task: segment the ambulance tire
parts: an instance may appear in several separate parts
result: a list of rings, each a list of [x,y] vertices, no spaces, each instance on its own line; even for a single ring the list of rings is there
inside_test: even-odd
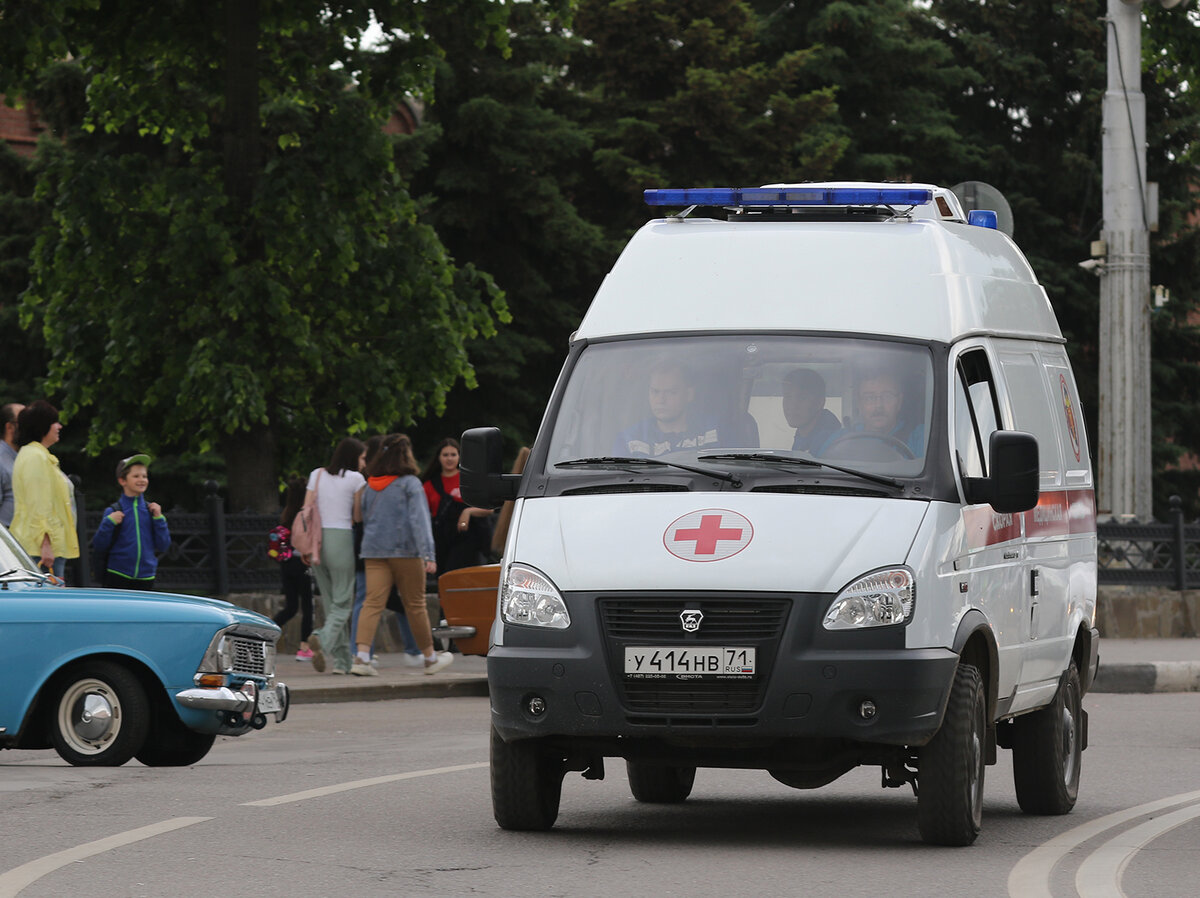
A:
[[[1076,664],[1072,660],[1053,702],[1048,707],[1014,719],[1012,742],[1014,778],[1018,802],[1024,813],[1036,815],[1061,815],[1070,812],[1076,803],[1080,774],[1083,739],[1080,678]]]
[[[653,803],[679,803],[688,799],[694,784],[696,767],[666,765],[626,760],[628,779],[632,795],[638,802]]]
[[[918,826],[923,840],[931,845],[966,846],[974,842],[981,828],[984,775],[986,760],[986,700],[981,676],[976,666],[959,663],[941,727],[929,743],[919,749],[918,780]]]
[[[555,822],[559,811],[562,783],[565,772],[563,760],[546,750],[543,740],[529,739],[505,742],[493,727],[491,731],[490,752],[490,774],[494,818],[502,829],[518,831],[537,831],[550,829]]]

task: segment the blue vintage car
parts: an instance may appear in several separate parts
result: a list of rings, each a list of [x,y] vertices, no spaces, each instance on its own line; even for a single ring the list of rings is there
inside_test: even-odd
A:
[[[134,758],[149,766],[185,766],[205,757],[218,735],[241,735],[265,727],[270,716],[281,723],[289,711],[287,685],[275,681],[276,642],[281,631],[270,619],[223,601],[153,592],[63,588],[41,572],[4,527],[0,526],[0,735],[0,748],[53,749],[70,764],[82,766],[118,766]]]

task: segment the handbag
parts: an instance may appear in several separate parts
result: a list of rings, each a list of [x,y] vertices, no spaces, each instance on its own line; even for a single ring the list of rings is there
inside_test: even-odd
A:
[[[322,534],[322,526],[317,497],[321,472],[319,470],[314,487],[311,503],[306,503],[296,515],[291,528],[291,541],[293,550],[304,556],[307,563],[319,565]]]

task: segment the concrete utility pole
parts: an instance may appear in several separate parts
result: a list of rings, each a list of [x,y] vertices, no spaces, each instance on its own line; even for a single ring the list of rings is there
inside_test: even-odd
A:
[[[1150,297],[1149,227],[1146,190],[1145,130],[1145,98],[1140,88],[1141,26],[1141,0],[1107,0],[1107,89],[1103,104],[1103,240],[1106,251],[1100,278],[1100,325],[1098,511],[1147,519],[1151,516]]]

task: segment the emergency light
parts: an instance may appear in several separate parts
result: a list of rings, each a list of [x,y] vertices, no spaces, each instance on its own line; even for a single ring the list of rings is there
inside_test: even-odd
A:
[[[932,191],[927,189],[897,188],[848,188],[802,187],[778,188],[759,187],[755,188],[684,188],[648,189],[643,192],[646,205],[657,206],[763,206],[774,207],[797,206],[849,206],[853,205],[916,206],[932,202]]]

